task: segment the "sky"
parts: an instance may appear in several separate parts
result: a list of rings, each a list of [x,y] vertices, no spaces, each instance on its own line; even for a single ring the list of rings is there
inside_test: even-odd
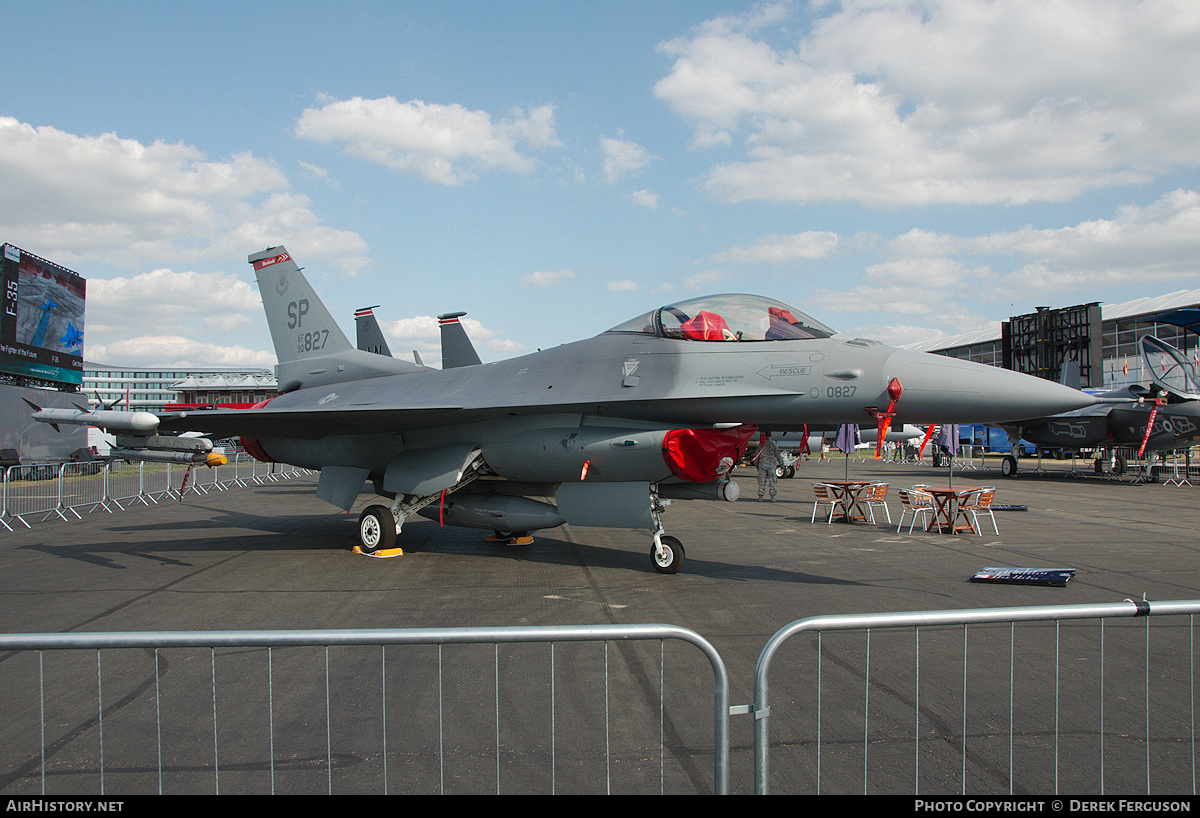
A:
[[[0,98],[0,239],[73,270],[87,279],[86,360],[127,367],[271,367],[275,358],[247,255],[284,244],[354,343],[354,309],[373,305],[394,354],[438,365],[437,314],[459,311],[485,363],[591,337],[657,306],[710,293],[749,292],[780,299],[843,333],[900,345],[986,328],[1039,307],[1118,302],[1200,287],[1200,8],[1194,0],[847,0],[843,2],[713,2],[709,0],[282,2],[88,2],[0,0],[6,34]]]

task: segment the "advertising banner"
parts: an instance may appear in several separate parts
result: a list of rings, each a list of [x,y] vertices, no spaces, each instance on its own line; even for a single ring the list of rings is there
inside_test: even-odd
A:
[[[0,322],[0,371],[27,378],[78,385],[82,385],[85,300],[86,281],[78,274],[8,244],[3,244],[4,307]]]

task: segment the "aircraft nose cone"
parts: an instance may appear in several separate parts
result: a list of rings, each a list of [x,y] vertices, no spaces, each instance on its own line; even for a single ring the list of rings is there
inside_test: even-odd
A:
[[[1000,368],[938,355],[900,350],[892,354],[887,362],[885,379],[898,378],[904,388],[896,407],[897,414],[906,421],[941,423],[996,423],[1044,417],[1092,405],[1096,401],[1085,393],[1050,381]]]

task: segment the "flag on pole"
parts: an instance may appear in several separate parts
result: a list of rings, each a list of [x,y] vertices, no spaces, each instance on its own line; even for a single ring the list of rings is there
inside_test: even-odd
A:
[[[835,443],[835,447],[847,454],[851,454],[857,444],[861,443],[861,438],[858,425],[854,424],[842,424],[839,428]]]
[[[959,446],[959,436],[957,424],[946,425],[942,425],[937,438],[937,443],[945,448],[953,455],[957,455]]]

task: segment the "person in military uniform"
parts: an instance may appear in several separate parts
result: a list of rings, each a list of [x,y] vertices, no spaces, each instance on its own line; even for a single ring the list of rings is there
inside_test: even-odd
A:
[[[758,483],[758,499],[763,500],[765,494],[769,493],[770,501],[774,502],[776,498],[778,478],[777,469],[783,466],[779,447],[773,440],[770,432],[764,432],[760,437],[758,452],[755,457]]]

